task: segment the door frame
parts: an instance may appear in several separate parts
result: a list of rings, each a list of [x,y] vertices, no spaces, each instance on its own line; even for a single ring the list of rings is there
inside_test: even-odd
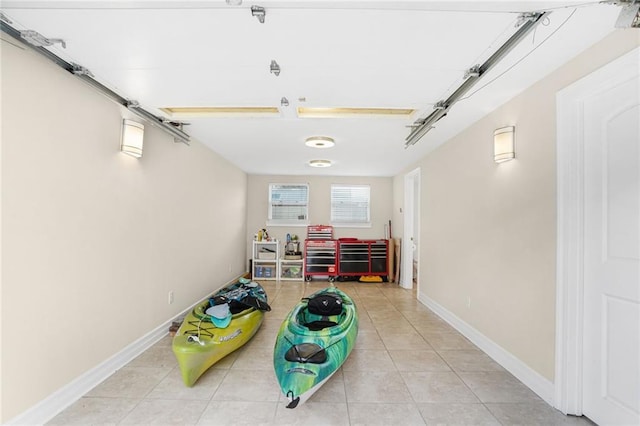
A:
[[[557,249],[556,294],[556,343],[555,366],[555,407],[566,414],[583,415],[583,343],[584,331],[583,327],[584,313],[584,203],[584,138],[582,132],[584,100],[638,75],[638,65],[640,61],[640,48],[635,48],[557,93]]]
[[[420,243],[419,235],[420,231],[419,227],[420,215],[420,167],[408,172],[404,177],[403,230],[400,283],[400,286],[407,289],[413,289],[413,263],[414,259],[413,252],[413,243],[410,237],[413,236],[419,249]],[[419,287],[419,263],[418,261],[417,281],[417,287]]]

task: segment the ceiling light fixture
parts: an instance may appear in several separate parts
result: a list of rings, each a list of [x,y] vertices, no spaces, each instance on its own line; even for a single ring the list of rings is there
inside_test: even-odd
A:
[[[242,0],[226,0],[226,3],[231,6],[238,6],[242,4]]]
[[[264,7],[262,7],[254,5],[255,6],[251,6],[251,10],[252,16],[256,16],[260,23],[264,23],[265,21],[266,12]]]
[[[308,166],[319,168],[323,168],[330,167],[332,164],[330,160],[326,160],[318,159],[316,160],[310,160],[308,164],[310,165]]]
[[[279,76],[281,70],[279,65],[275,60],[271,60],[270,67],[270,72],[276,75],[277,76]]]
[[[339,108],[317,107],[298,107],[297,110],[298,116],[302,118],[334,118],[374,116],[382,116],[406,118],[411,115],[414,111],[413,109],[389,108]]]
[[[199,118],[206,117],[219,118],[254,117],[275,116],[279,115],[279,111],[277,107],[167,107],[159,109],[172,118]]]
[[[435,105],[434,110],[426,117],[415,121],[416,126],[412,126],[412,130],[405,140],[405,148],[415,144],[432,128],[434,124],[447,115],[452,106],[462,98],[481,78],[513,49],[549,12],[532,12],[519,15],[516,32],[501,46],[482,64],[471,67],[465,74],[465,81],[445,100],[438,101]]]
[[[334,146],[335,142],[333,138],[324,136],[313,136],[305,139],[305,145],[309,147],[318,148],[330,148]]]

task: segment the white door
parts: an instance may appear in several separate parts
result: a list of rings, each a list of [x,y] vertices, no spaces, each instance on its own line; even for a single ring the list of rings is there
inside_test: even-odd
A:
[[[585,100],[583,105],[584,169],[584,268],[583,413],[599,425],[640,425],[640,87],[638,74],[620,81]]]
[[[413,284],[414,270],[413,272],[414,259],[417,260],[417,253],[420,215],[419,202],[420,169],[415,169],[404,177],[403,234],[401,260],[400,286],[409,289],[413,288]]]

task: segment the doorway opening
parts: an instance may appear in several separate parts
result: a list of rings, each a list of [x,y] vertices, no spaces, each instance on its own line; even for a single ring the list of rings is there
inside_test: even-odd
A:
[[[400,285],[404,288],[411,289],[415,288],[419,291],[420,280],[419,255],[420,242],[419,238],[420,232],[420,169],[418,168],[404,175],[404,207],[403,205],[404,217]]]

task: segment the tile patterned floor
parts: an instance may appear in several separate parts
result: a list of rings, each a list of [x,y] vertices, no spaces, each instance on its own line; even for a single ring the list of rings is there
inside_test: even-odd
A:
[[[49,425],[295,425],[593,425],[586,418],[566,417],[550,406],[446,323],[416,300],[414,292],[402,289],[392,283],[336,282],[337,286],[352,296],[358,308],[360,325],[356,346],[342,368],[305,404],[293,410],[286,409],[272,367],[273,344],[282,320],[299,299],[327,286],[327,281],[299,282],[271,282],[263,282],[272,308],[258,333],[247,345],[224,359],[204,374],[191,389],[183,385],[168,336],[110,377],[52,420]]]

